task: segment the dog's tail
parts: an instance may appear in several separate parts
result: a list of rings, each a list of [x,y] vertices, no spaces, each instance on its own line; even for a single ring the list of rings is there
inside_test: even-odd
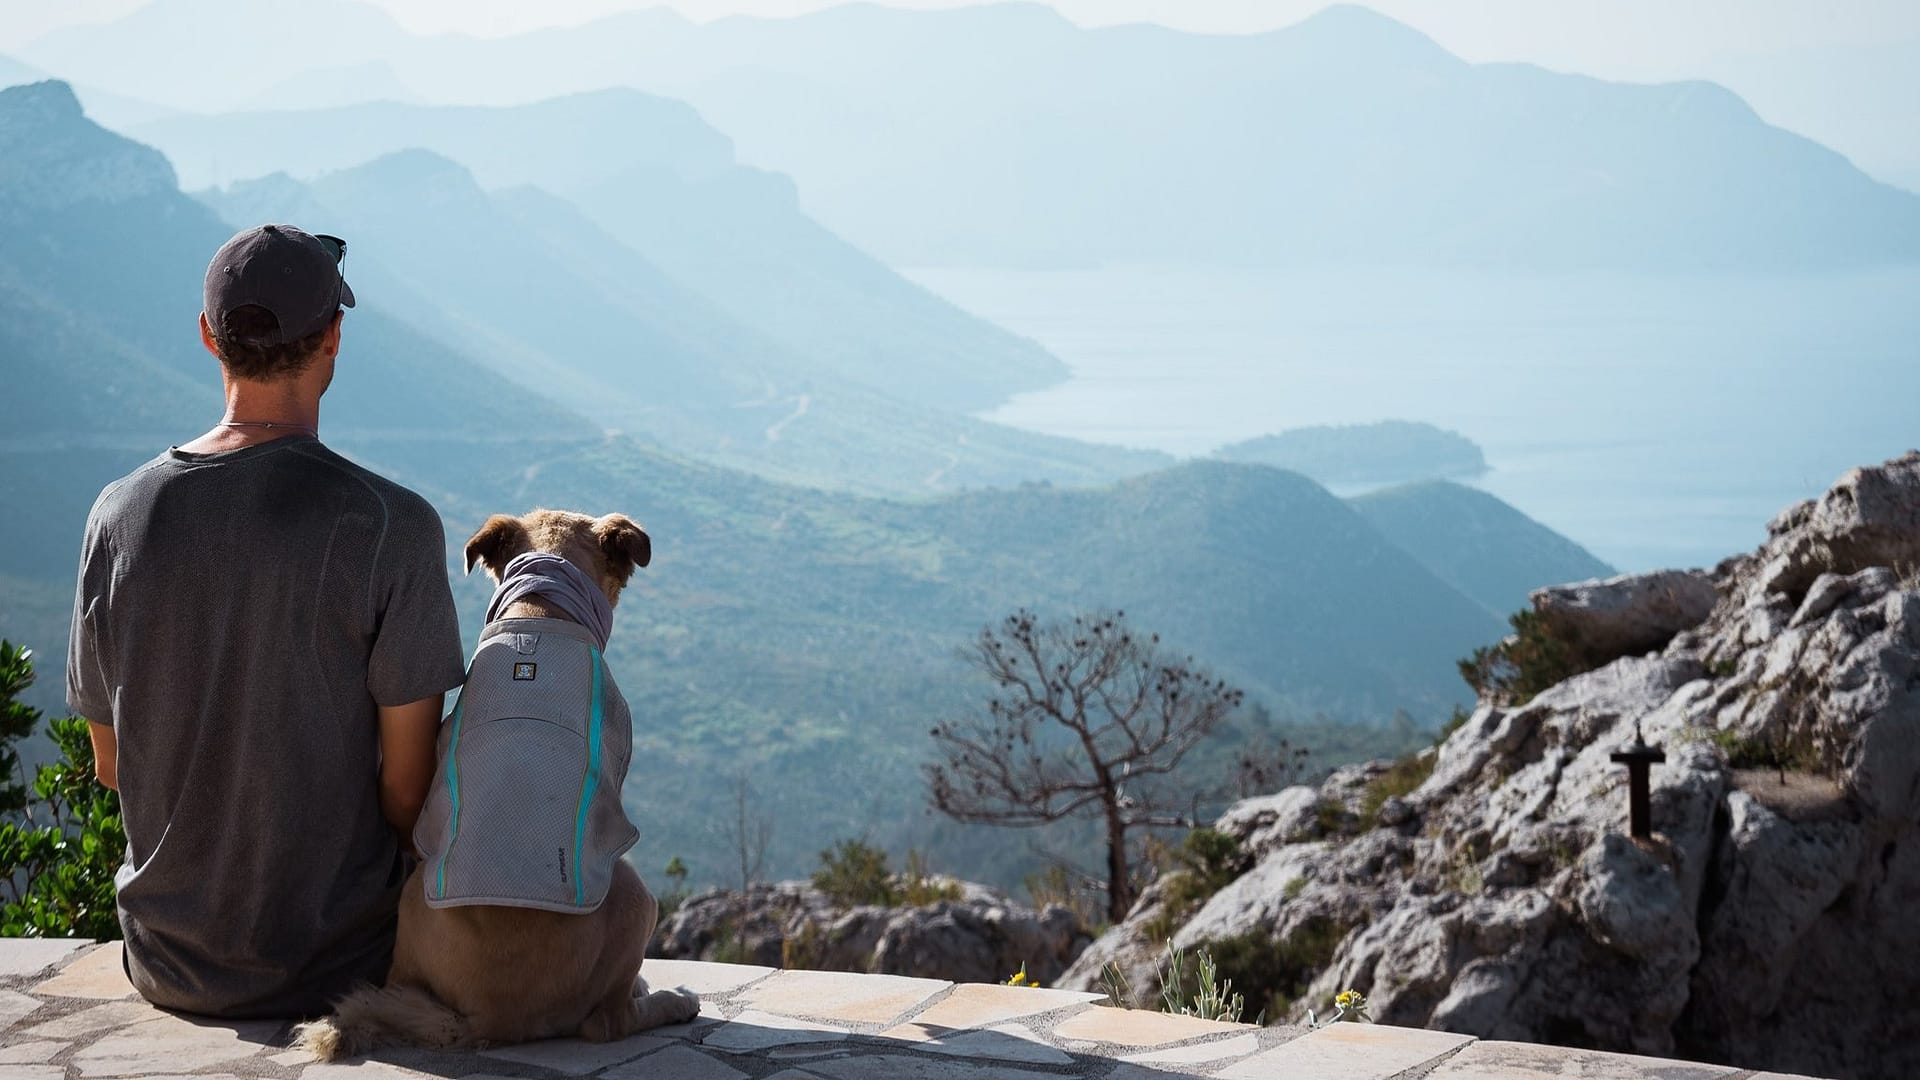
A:
[[[294,1028],[294,1048],[308,1052],[321,1061],[362,1056],[381,1045],[406,1044],[439,1049],[456,1049],[475,1045],[467,1019],[422,988],[400,984],[379,988],[361,984],[336,1003],[332,1015]]]

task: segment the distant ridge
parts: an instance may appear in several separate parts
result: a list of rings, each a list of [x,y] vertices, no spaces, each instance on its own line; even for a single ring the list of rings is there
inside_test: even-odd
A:
[[[1295,470],[1326,484],[1399,483],[1416,480],[1478,476],[1488,469],[1482,449],[1463,435],[1421,422],[1383,421],[1369,424],[1296,428],[1218,447],[1213,456],[1224,460],[1255,463]]]
[[[182,117],[136,128],[135,136],[160,147],[178,164],[189,188],[206,184],[215,161],[224,177],[256,177],[280,170],[302,178],[355,167],[398,150],[425,149],[462,164],[485,189],[530,184],[569,200],[604,230],[732,318],[824,370],[911,402],[959,411],[987,408],[1017,391],[1045,386],[1066,374],[1064,365],[1036,344],[971,316],[905,279],[803,214],[790,178],[736,163],[731,142],[685,103],[627,89],[611,89],[505,108],[361,105],[337,109]]]

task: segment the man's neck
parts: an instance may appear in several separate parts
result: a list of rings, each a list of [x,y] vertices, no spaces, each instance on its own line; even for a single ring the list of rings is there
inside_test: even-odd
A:
[[[310,392],[297,380],[267,383],[244,380],[227,379],[225,385],[227,406],[221,421],[206,433],[179,448],[184,451],[202,453],[232,450],[302,434],[319,434],[319,395]]]

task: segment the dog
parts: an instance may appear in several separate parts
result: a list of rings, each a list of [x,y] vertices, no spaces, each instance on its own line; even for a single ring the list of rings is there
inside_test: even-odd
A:
[[[697,1016],[700,999],[685,989],[651,991],[639,972],[658,917],[658,903],[620,853],[636,835],[618,807],[619,785],[631,747],[624,703],[618,703],[601,730],[603,661],[592,651],[594,728],[606,735],[610,784],[595,790],[574,767],[572,782],[582,788],[571,853],[566,836],[505,868],[483,858],[451,859],[450,848],[470,854],[497,800],[512,800],[517,792],[477,788],[491,777],[501,789],[540,785],[498,781],[536,753],[517,745],[489,770],[468,768],[459,804],[453,801],[459,770],[453,753],[476,681],[501,665],[482,658],[498,645],[514,679],[536,688],[541,662],[550,668],[546,692],[576,681],[569,651],[591,647],[596,620],[602,646],[616,600],[635,569],[651,562],[651,541],[644,529],[620,513],[597,517],[538,508],[523,516],[493,515],[465,545],[466,570],[483,563],[498,588],[460,703],[442,727],[438,767],[430,799],[414,837],[424,859],[403,885],[393,962],[384,987],[359,987],[337,1002],[332,1015],[296,1028],[296,1045],[322,1060],[362,1055],[381,1045],[408,1044],[451,1050],[569,1036],[605,1042]],[[523,589],[529,565],[572,588]],[[599,854],[615,857],[583,860],[580,850],[591,819]],[[528,719],[530,737],[538,741],[552,725]],[[488,903],[502,888],[516,895],[512,903]],[[460,761],[472,762],[473,728]],[[492,816],[520,821],[511,808]],[[468,838],[457,835],[463,821],[471,821]]]

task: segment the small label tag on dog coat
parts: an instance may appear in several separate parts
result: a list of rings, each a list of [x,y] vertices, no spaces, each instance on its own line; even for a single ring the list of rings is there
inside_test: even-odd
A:
[[[530,681],[536,679],[538,664],[530,662],[514,663],[513,670],[513,679],[519,681]]]

